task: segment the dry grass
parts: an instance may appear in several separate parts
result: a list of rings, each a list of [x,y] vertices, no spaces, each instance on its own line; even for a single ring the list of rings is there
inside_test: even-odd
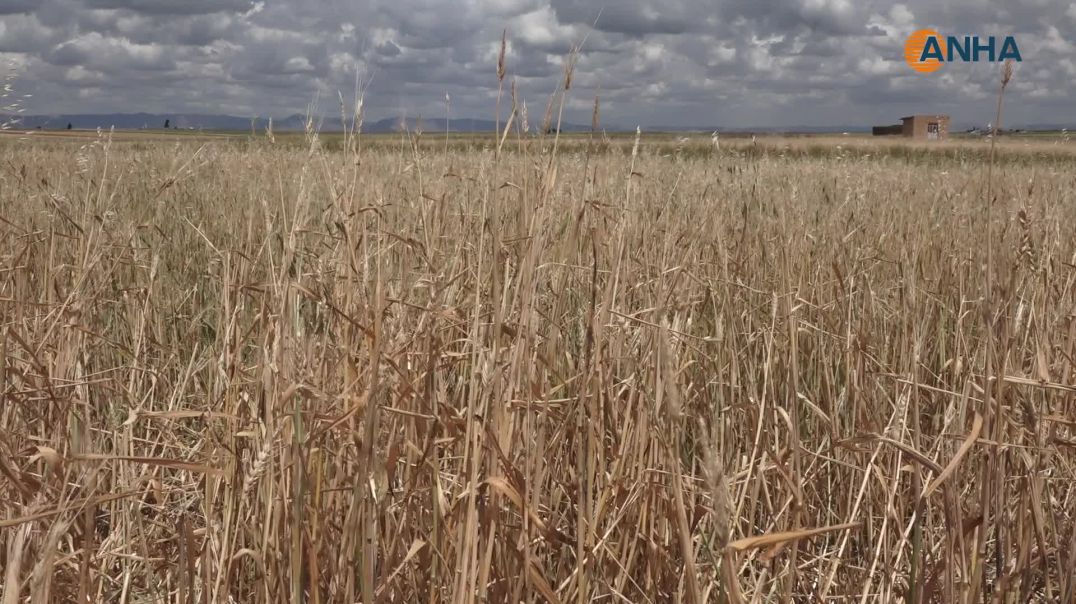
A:
[[[581,141],[518,138],[450,151],[445,140],[350,139],[343,149],[236,141],[210,143],[2,141],[0,177],[0,442],[2,601],[213,602],[466,602],[1073,601],[1076,529],[1076,375],[1076,199],[1069,155],[997,154],[993,230],[987,229],[981,155],[933,151],[805,152],[727,141],[717,153],[707,136],[692,151]],[[993,346],[1000,382],[982,378],[987,345]],[[994,232],[992,263],[986,263],[987,233]]]

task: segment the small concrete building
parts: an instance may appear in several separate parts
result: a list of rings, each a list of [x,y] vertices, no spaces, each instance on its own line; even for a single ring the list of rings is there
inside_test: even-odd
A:
[[[902,124],[882,126],[876,126],[871,129],[874,136],[899,135],[910,138],[926,140],[938,140],[947,138],[949,133],[950,117],[946,115],[918,114],[901,118]]]
[[[947,138],[949,133],[950,116],[946,115],[932,115],[918,114],[902,118],[902,136],[918,139],[938,140]]]

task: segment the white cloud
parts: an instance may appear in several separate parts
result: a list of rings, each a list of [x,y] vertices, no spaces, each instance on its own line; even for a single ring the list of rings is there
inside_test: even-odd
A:
[[[546,6],[536,10],[532,11],[510,20],[508,28],[514,39],[518,39],[527,44],[540,47],[549,47],[558,43],[565,44],[571,35],[572,29],[559,23],[551,7]]]
[[[713,46],[708,51],[708,65],[716,65],[729,64],[735,62],[737,55],[737,49],[730,45],[722,44]]]

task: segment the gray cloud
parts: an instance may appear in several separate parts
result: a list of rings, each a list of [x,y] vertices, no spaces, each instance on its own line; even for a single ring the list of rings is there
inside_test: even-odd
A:
[[[188,15],[227,12],[249,11],[254,5],[253,0],[86,0],[86,4],[89,8],[110,9],[123,9],[138,12],[161,15]]]
[[[625,0],[615,3],[602,4],[585,0],[552,0],[551,4],[561,22],[591,25],[602,31],[640,36],[651,34],[680,34],[693,30],[699,22],[703,22],[713,11],[707,11],[703,3],[694,3],[689,0],[669,0],[665,2],[650,2],[646,0]]]
[[[0,0],[0,15],[5,15],[31,12],[39,3],[37,0]]]
[[[562,75],[565,54],[585,38],[568,107],[572,120],[587,121],[593,95],[601,95],[604,120],[617,125],[763,126],[768,125],[870,125],[917,111],[950,111],[959,124],[986,123],[991,113],[998,66],[984,63],[947,65],[930,76],[913,72],[902,62],[903,41],[910,32],[926,26],[951,34],[1016,35],[1023,55],[1006,109],[1010,122],[1076,123],[1076,39],[1076,8],[1064,0],[957,0],[943,3],[921,0],[893,4],[872,0],[629,0],[613,3],[571,0],[217,0],[0,0],[0,57],[17,66],[19,92],[34,94],[27,110],[37,113],[146,111],[282,115],[303,111],[313,98],[331,99],[354,89],[357,75],[370,83],[366,104],[373,118],[407,115],[442,115],[447,92],[454,117],[490,117],[498,87],[495,74],[501,31],[509,30],[508,68],[520,95],[538,112]],[[336,112],[326,100],[324,112]]]

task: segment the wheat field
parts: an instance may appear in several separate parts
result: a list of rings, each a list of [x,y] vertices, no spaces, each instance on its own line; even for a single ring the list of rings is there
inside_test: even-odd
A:
[[[651,139],[522,135],[515,125],[505,140],[422,135],[231,139],[215,141],[8,138],[0,142],[0,560],[3,604],[59,602],[983,602],[1074,601],[1076,588],[1076,184],[1072,146],[1002,140],[991,164],[982,140],[927,146],[869,141],[760,139],[712,144],[709,136]]]

